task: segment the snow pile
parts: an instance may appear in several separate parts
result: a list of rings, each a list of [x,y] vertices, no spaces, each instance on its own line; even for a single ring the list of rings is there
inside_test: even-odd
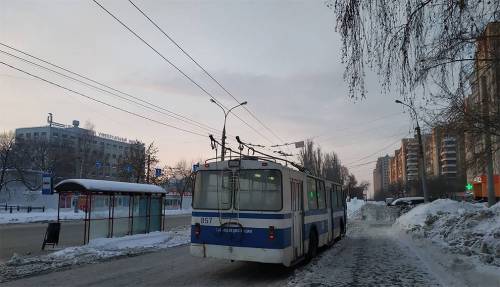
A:
[[[368,203],[362,206],[359,212],[360,214],[360,219],[367,221],[373,221],[381,223],[388,223],[392,224],[400,215],[400,210],[398,207],[388,206],[384,204],[368,202]]]
[[[0,212],[0,224],[18,223],[41,222],[57,221],[57,210],[50,209],[43,212],[29,212],[31,213],[23,212],[16,212],[10,213]],[[60,216],[61,220],[75,220],[84,219],[85,213],[81,211],[76,213],[73,210],[69,211],[61,211]]]
[[[191,214],[192,212],[192,208],[188,208],[186,209],[181,209],[165,210],[164,213],[166,215],[180,215]]]
[[[464,202],[458,202],[447,199],[440,199],[431,203],[419,205],[402,216],[396,221],[395,226],[417,237],[429,238],[434,242],[443,246],[451,252],[456,253],[463,254],[467,256],[478,255],[481,261],[484,263],[500,266],[500,202],[490,208],[488,208],[481,204],[475,204]]]
[[[51,209],[42,212],[16,212],[10,213],[0,212],[0,224],[30,223],[37,222],[48,222],[57,220],[57,210]],[[60,212],[60,220],[83,220],[85,216],[85,212],[80,210],[77,214],[73,210],[65,210]],[[192,213],[192,208],[187,209],[165,210],[164,214],[167,216],[174,215],[186,215]],[[104,214],[105,216],[109,215],[107,209]]]
[[[347,202],[347,217],[350,218],[358,218],[360,213],[359,212],[362,206],[365,205],[366,202],[364,200],[360,200],[356,198],[354,198]]]
[[[8,262],[0,266],[0,282],[14,279],[38,273],[45,272],[75,265],[93,263],[113,258],[125,256],[131,256],[186,244],[190,242],[190,228],[185,227],[165,232],[155,232],[147,234],[141,234],[116,238],[103,238],[91,240],[88,245],[73,247],[69,247],[46,255],[30,257],[21,257],[15,254]]]

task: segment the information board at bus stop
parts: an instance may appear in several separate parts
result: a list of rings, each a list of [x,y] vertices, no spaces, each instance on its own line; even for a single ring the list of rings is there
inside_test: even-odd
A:
[[[53,194],[53,182],[52,175],[47,173],[42,175],[42,194]]]

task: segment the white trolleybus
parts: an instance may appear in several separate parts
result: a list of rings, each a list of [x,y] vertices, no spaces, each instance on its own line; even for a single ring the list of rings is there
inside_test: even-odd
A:
[[[194,187],[190,253],[195,256],[267,263],[280,263],[286,266],[290,266],[306,258],[314,257],[319,247],[330,245],[346,233],[346,196],[339,184],[309,175],[275,162],[252,157],[243,157],[235,160],[207,162],[197,171]]]

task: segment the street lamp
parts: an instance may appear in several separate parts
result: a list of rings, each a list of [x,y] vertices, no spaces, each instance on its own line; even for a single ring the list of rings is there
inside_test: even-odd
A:
[[[211,97],[210,101],[218,106],[223,110],[224,116],[224,124],[222,134],[222,143],[221,160],[224,161],[225,151],[226,128],[226,121],[229,114],[232,110],[236,108],[247,104],[247,101],[242,102],[226,111],[227,110],[216,101],[212,98]]]
[[[429,197],[428,193],[426,180],[425,161],[422,141],[421,132],[418,120],[418,115],[413,106],[399,100],[395,100],[395,103],[403,105],[409,108],[414,114],[416,122],[416,126],[415,130],[417,133],[418,142],[419,146],[419,154],[421,161],[421,178],[422,190],[424,198],[424,202],[429,202]]]

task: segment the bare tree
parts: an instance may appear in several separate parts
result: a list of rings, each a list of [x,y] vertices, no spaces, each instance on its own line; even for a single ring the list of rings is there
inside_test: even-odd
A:
[[[144,181],[145,177],[145,167],[146,157],[144,144],[137,140],[130,145],[128,150],[124,157],[119,161],[118,165],[119,173],[119,177],[121,181],[132,181],[138,183]]]
[[[192,193],[192,189],[194,182],[194,174],[191,169],[188,165],[186,160],[181,160],[172,167],[165,167],[166,173],[166,182],[170,184],[175,184],[177,192],[180,197],[180,208],[182,208],[183,200],[185,195],[190,192]]]
[[[329,0],[326,5],[334,10],[337,17],[337,29],[340,33],[343,42],[342,55],[345,65],[344,77],[349,84],[351,97],[366,97],[365,79],[366,67],[374,69],[382,78],[384,87],[389,88],[394,83],[398,85],[404,97],[411,95],[417,86],[430,87],[436,80],[447,85],[451,83],[459,86],[474,69],[474,52],[476,40],[481,37],[487,23],[500,20],[500,1],[466,0],[451,1],[447,0],[412,0],[400,1],[378,0]],[[468,71],[460,76],[459,71]]]
[[[15,141],[15,137],[13,132],[5,132],[0,135],[0,193],[3,188],[6,181],[6,172],[9,167],[11,160]]]

